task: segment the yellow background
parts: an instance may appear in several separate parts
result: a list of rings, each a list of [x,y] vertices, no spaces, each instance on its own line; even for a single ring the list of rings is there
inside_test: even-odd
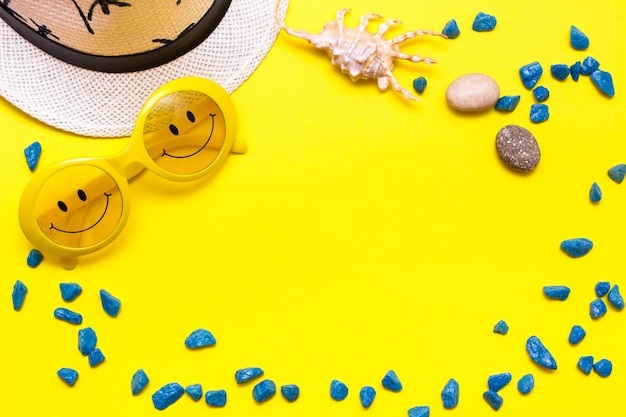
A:
[[[626,162],[624,131],[625,30],[626,7],[621,0],[597,2],[411,1],[291,1],[287,24],[316,33],[342,7],[353,7],[346,24],[356,26],[359,16],[371,11],[404,21],[388,37],[417,27],[439,31],[454,17],[463,33],[455,40],[426,37],[403,43],[402,50],[439,59],[432,67],[398,61],[394,73],[409,90],[413,79],[423,74],[429,83],[419,103],[409,102],[393,91],[380,92],[373,80],[354,83],[330,64],[326,54],[283,33],[253,76],[232,95],[238,112],[240,135],[250,143],[247,155],[231,155],[216,176],[190,184],[171,184],[147,172],[131,183],[132,213],[123,234],[108,248],[82,259],[74,271],[65,270],[50,256],[36,270],[25,266],[30,245],[19,229],[16,212],[21,192],[32,175],[24,162],[23,149],[36,139],[43,144],[41,165],[72,157],[113,154],[123,148],[127,139],[103,140],[83,138],[48,128],[0,100],[2,271],[0,278],[0,402],[3,416],[161,415],[153,407],[150,395],[166,383],[201,384],[204,389],[226,389],[229,403],[222,409],[213,409],[186,396],[161,414],[172,416],[404,416],[412,406],[429,405],[433,416],[486,416],[494,413],[482,398],[490,374],[511,372],[514,380],[500,392],[505,401],[498,415],[612,415],[624,409],[623,389],[626,384],[626,314],[610,307],[607,315],[593,322],[587,314],[597,280],[626,285],[624,274],[624,219],[626,188],[611,181],[605,172],[613,165]],[[499,83],[502,95],[522,95],[516,112],[457,113],[446,106],[445,89],[454,78],[469,72],[486,72]],[[495,153],[495,134],[508,123],[530,128],[541,146],[542,160],[534,172],[523,176],[506,168]],[[548,73],[551,63],[571,64],[591,54],[613,75],[617,95],[612,100],[599,93],[587,77],[559,82]],[[279,395],[260,406],[251,399],[252,385],[236,386],[233,372],[247,366],[260,366],[277,385],[299,384],[301,399],[290,405]],[[518,68],[537,59],[545,69],[540,83],[549,89],[550,120],[537,126],[528,120],[533,95],[520,84]],[[92,326],[107,361],[92,370],[76,348],[78,328]],[[528,359],[524,342],[536,334],[555,356],[560,369],[547,373]],[[582,354],[611,360],[615,369],[609,378],[582,374],[575,365]],[[588,237],[596,245],[586,257],[572,260],[558,249],[562,239]],[[198,351],[186,350],[183,339],[201,326],[214,333],[218,345]],[[450,377],[460,382],[460,402],[456,410],[444,411],[439,394]],[[98,293],[102,287],[122,300],[121,313],[114,319],[103,313]],[[470,27],[479,10],[498,17],[495,31],[477,34]],[[591,38],[589,51],[576,51],[569,46],[569,28],[573,23]],[[83,326],[73,326],[52,317],[56,307],[66,307],[84,314]],[[142,367],[151,379],[146,391],[134,398],[130,392],[130,376]],[[12,310],[11,290],[18,278],[30,289],[21,312]],[[543,285],[569,285],[572,294],[564,303],[544,298]],[[60,282],[78,282],[84,294],[69,304],[60,298]],[[347,384],[351,392],[343,403],[329,399],[329,385],[334,378]],[[393,368],[405,387],[399,394],[382,389],[380,379]],[[362,408],[357,394],[364,385],[373,385],[379,393],[369,411]],[[81,373],[75,386],[69,389],[55,374],[60,367],[73,367]],[[516,381],[527,372],[535,375],[535,389],[528,397],[517,393]],[[570,346],[566,339],[573,324],[583,325],[588,335],[579,346]],[[605,196],[597,206],[589,203],[588,190],[597,181]],[[502,318],[511,326],[508,336],[493,334],[493,325]]]

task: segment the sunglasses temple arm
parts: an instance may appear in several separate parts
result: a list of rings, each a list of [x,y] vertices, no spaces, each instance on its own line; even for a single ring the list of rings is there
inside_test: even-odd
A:
[[[241,138],[235,138],[235,140],[231,149],[230,152],[237,154],[244,154],[247,152],[248,148],[246,141]]]

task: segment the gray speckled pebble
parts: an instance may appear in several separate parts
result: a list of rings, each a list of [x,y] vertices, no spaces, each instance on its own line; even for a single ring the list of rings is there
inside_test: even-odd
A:
[[[495,106],[500,96],[500,90],[498,84],[492,78],[485,74],[479,73],[470,73],[459,77],[450,84],[446,91],[446,99],[449,105],[453,108],[460,111],[481,111]]]
[[[505,164],[514,169],[525,172],[533,170],[538,164],[540,160],[541,154],[538,143],[532,133],[523,127],[515,125],[508,125],[499,130],[496,136],[496,149],[498,154]]]

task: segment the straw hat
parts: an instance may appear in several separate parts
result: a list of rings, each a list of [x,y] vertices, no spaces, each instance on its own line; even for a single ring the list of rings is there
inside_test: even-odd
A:
[[[0,0],[0,95],[20,109],[45,123],[80,135],[106,137],[126,136],[130,134],[141,106],[152,92],[167,81],[185,76],[200,76],[216,82],[231,93],[250,76],[273,45],[279,30],[274,17],[277,0]],[[279,13],[284,16],[288,1],[280,2]]]

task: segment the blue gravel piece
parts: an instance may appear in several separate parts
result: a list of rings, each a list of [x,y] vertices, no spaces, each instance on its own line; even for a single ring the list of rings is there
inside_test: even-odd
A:
[[[601,359],[593,365],[593,369],[599,376],[604,377],[608,377],[611,375],[613,366],[611,361],[607,359]]]
[[[600,201],[602,198],[602,192],[599,186],[596,182],[594,182],[591,187],[589,193],[589,198],[592,203],[596,203]]]
[[[289,402],[293,402],[297,400],[298,399],[300,394],[300,390],[298,386],[294,384],[288,384],[281,386],[281,393],[285,399]]]
[[[533,94],[535,98],[538,102],[543,102],[547,100],[549,98],[550,94],[549,90],[546,87],[542,86],[538,86],[533,90]]]
[[[57,308],[54,312],[54,317],[63,321],[73,324],[77,324],[77,325],[82,323],[82,315],[65,308]]]
[[[504,320],[499,320],[494,327],[493,332],[499,334],[505,335],[507,334],[509,330],[509,326],[508,325]]]
[[[508,373],[503,373],[492,375],[488,377],[488,386],[490,391],[497,392],[504,387],[510,382],[512,378],[512,374]]]
[[[524,395],[528,394],[533,390],[534,386],[534,378],[532,374],[525,374],[518,382],[517,387],[519,392]]]
[[[490,405],[493,410],[498,411],[501,407],[503,403],[503,398],[496,392],[490,390],[483,392],[483,397],[486,402]]]
[[[15,311],[20,311],[23,306],[28,290],[25,284],[19,280],[17,280],[13,287],[12,296],[13,307]]]
[[[590,373],[593,368],[593,357],[591,356],[581,356],[577,364],[577,367],[584,373],[588,375],[590,374]]]
[[[147,375],[143,369],[138,369],[133,375],[131,379],[131,391],[133,396],[140,394],[147,385],[149,383],[149,379]]]
[[[593,248],[593,244],[591,240],[584,238],[576,238],[562,241],[560,245],[560,248],[571,257],[576,258],[581,257],[585,255]]]
[[[607,310],[607,309],[606,305],[602,299],[596,299],[590,303],[590,316],[592,319],[596,319],[606,314]]]
[[[42,146],[38,141],[34,142],[24,149],[24,153],[26,160],[28,166],[31,172],[35,170],[38,164],[42,150]]]
[[[424,92],[427,85],[427,80],[422,76],[421,76],[413,80],[413,87],[417,93],[421,93],[420,94]]]
[[[570,288],[566,286],[558,285],[554,286],[544,286],[543,289],[544,294],[549,298],[563,301],[567,299],[570,293]]]
[[[383,387],[394,392],[398,392],[402,390],[402,384],[399,379],[397,375],[394,370],[389,370],[386,374],[382,380]]]
[[[527,341],[526,345],[526,349],[530,357],[530,359],[539,365],[547,369],[556,370],[557,368],[557,364],[554,358],[548,350],[536,336],[531,336]]]
[[[205,400],[207,404],[211,407],[224,407],[227,402],[227,394],[225,390],[210,390],[205,392]]]
[[[533,104],[531,107],[530,116],[530,120],[534,123],[540,123],[544,122],[549,119],[550,115],[548,106],[544,104]]]
[[[158,410],[163,410],[170,406],[180,399],[183,395],[185,391],[181,385],[177,383],[169,383],[162,387],[152,395],[152,399],[154,407]]]
[[[584,59],[581,64],[581,75],[590,75],[595,71],[599,69],[600,63],[594,58],[590,56]]]
[[[579,343],[583,340],[586,335],[586,331],[579,325],[574,325],[571,330],[568,339],[569,343],[575,345]]]
[[[496,18],[494,16],[481,12],[479,12],[476,16],[473,22],[472,27],[473,30],[479,32],[491,31],[495,29],[497,22]]]
[[[430,415],[430,407],[428,406],[416,406],[408,410],[408,417],[429,417]]]
[[[337,401],[343,401],[347,396],[349,391],[347,386],[342,382],[337,380],[332,380],[330,388],[330,394],[333,399]]]
[[[237,384],[242,384],[253,379],[263,375],[264,371],[260,368],[256,367],[248,367],[250,368],[245,368],[235,371],[235,377]]]
[[[605,281],[600,281],[602,282],[597,282],[595,286],[595,292],[598,297],[602,297],[608,293],[611,288],[611,284],[610,283]]]
[[[78,348],[83,356],[89,355],[96,347],[97,343],[97,336],[95,332],[91,327],[87,327],[78,331]]]
[[[608,97],[612,97],[615,95],[615,91],[613,82],[611,74],[608,72],[600,70],[595,70],[590,76],[593,83],[598,89]]]
[[[581,30],[576,27],[572,25],[570,29],[570,43],[572,47],[576,50],[586,50],[589,46],[589,39]]]
[[[203,394],[202,384],[191,384],[193,385],[188,385],[185,389],[185,391],[193,401],[198,401],[202,398]]]
[[[104,355],[99,348],[96,348],[90,352],[88,356],[88,361],[91,368],[95,367],[105,361],[105,357]]]
[[[581,66],[580,62],[576,62],[570,66],[570,74],[572,78],[574,81],[578,81],[579,78],[581,73]]]
[[[190,349],[194,349],[203,347],[208,346],[213,346],[216,344],[216,340],[210,331],[203,329],[197,329],[190,334],[185,340],[185,346]]]
[[[119,313],[121,306],[121,301],[115,297],[107,291],[101,288],[100,292],[100,296],[103,308],[108,315],[112,317],[116,317]]]
[[[43,255],[39,250],[35,249],[31,249],[27,257],[27,265],[32,268],[35,268],[39,266],[43,260]]]
[[[369,408],[373,402],[374,400],[376,395],[376,391],[373,387],[369,386],[364,386],[360,391],[359,396],[361,403],[364,408]]]
[[[496,103],[495,108],[496,110],[500,110],[507,111],[511,112],[515,110],[520,101],[521,96],[518,95],[514,96],[504,96],[499,98]]]
[[[460,30],[457,23],[455,19],[452,19],[446,23],[442,31],[442,34],[446,36],[450,39],[456,39],[460,34]]]
[[[254,400],[258,403],[262,403],[272,398],[276,393],[276,385],[272,380],[266,379],[255,385],[252,392]]]
[[[570,74],[570,68],[568,65],[564,64],[555,64],[551,65],[551,73],[553,77],[561,81],[564,81]]]
[[[441,397],[443,402],[444,409],[451,409],[455,408],[458,404],[459,400],[459,395],[460,391],[458,382],[452,378],[446,383],[441,393]]]
[[[61,283],[60,286],[61,296],[64,301],[70,302],[76,299],[82,292],[82,288],[79,284],[75,283]]]
[[[73,369],[69,368],[62,368],[57,371],[57,375],[68,385],[73,387],[78,377],[79,376],[77,371]]]
[[[539,62],[535,61],[535,62],[522,66],[519,71],[521,79],[523,84],[526,88],[531,89],[535,86],[543,73],[543,69]]]
[[[626,164],[619,164],[612,167],[608,170],[608,176],[615,182],[619,184],[623,181],[626,175]]]
[[[612,289],[609,291],[608,295],[608,299],[611,304],[614,307],[619,310],[623,310],[625,306],[625,303],[623,297],[620,292],[619,290],[619,286],[618,285],[614,285]]]

